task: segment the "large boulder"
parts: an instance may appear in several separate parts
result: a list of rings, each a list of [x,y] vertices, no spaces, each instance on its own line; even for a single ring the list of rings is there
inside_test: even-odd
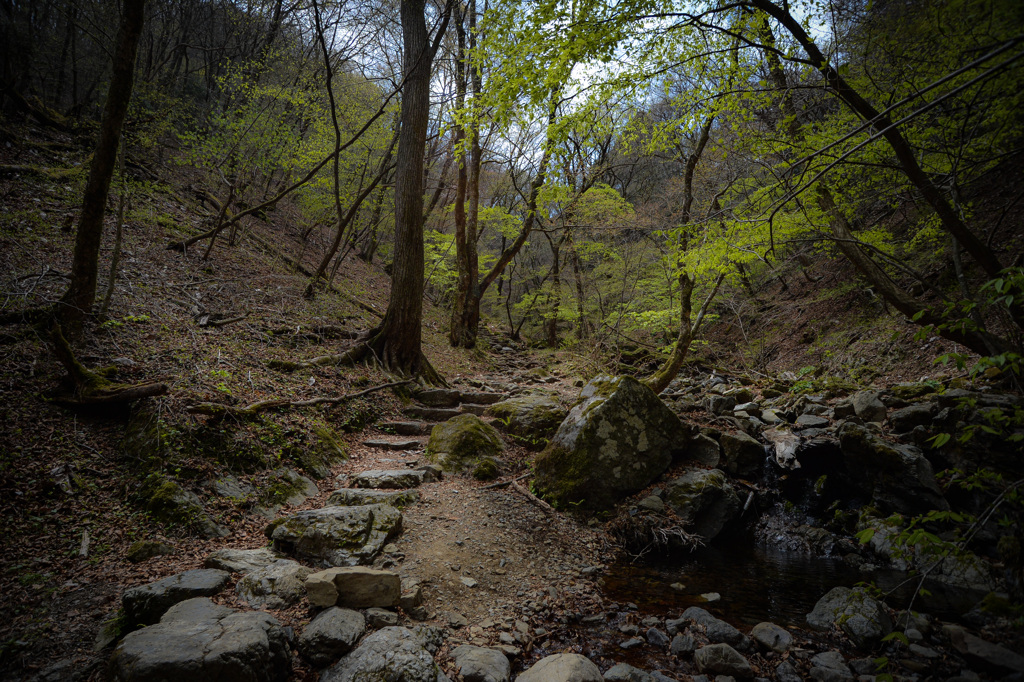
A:
[[[518,396],[490,405],[484,415],[496,418],[496,424],[513,436],[517,441],[532,445],[546,445],[566,416],[567,411],[558,401],[555,395],[544,393],[536,393]]]
[[[536,459],[535,487],[555,503],[576,504],[588,510],[609,509],[621,498],[641,490],[664,472],[671,463],[674,452],[684,447],[688,434],[676,415],[648,387],[629,377],[597,376],[581,391],[581,400],[570,412],[547,447]]]
[[[846,422],[837,432],[847,474],[855,485],[872,496],[874,505],[883,511],[903,513],[911,515],[935,509],[946,510],[949,506],[938,487],[931,464],[918,448],[910,445],[899,445],[889,443],[862,426]]]
[[[328,666],[350,651],[366,630],[366,622],[364,616],[356,611],[336,607],[332,607],[321,612],[306,626],[298,640],[298,649],[301,655],[314,665],[319,667]]]
[[[213,604],[209,599],[195,598],[180,603],[168,610],[159,623],[128,634],[119,644],[112,655],[110,669],[116,682],[192,682],[215,679],[219,682],[282,682],[291,676],[290,634],[272,617],[265,612],[242,612]]]
[[[221,591],[230,581],[230,574],[225,571],[213,569],[196,569],[187,571],[141,586],[126,590],[122,596],[122,604],[128,624],[132,627],[157,623],[168,609],[178,603],[192,598],[213,596]]]
[[[527,670],[517,677],[517,682],[603,682],[603,677],[598,667],[587,658],[579,654],[566,653],[548,656],[540,660]]]
[[[825,631],[836,624],[858,647],[868,648],[877,643],[892,631],[892,622],[886,609],[882,604],[867,594],[863,589],[857,588],[836,587],[831,590],[818,601],[811,612],[806,617],[807,623],[814,630]]]
[[[430,459],[440,464],[443,470],[450,472],[468,471],[480,479],[494,478],[497,474],[496,458],[502,453],[504,446],[497,430],[473,414],[461,414],[433,428],[427,444],[427,454]]]
[[[720,441],[722,456],[721,468],[734,475],[749,477],[757,474],[762,470],[766,457],[764,445],[759,441],[742,432],[722,434]]]
[[[314,571],[294,561],[286,559],[280,559],[266,566],[247,573],[236,585],[236,594],[254,608],[280,609],[295,604],[305,596],[305,579]]]
[[[380,552],[385,544],[401,530],[402,514],[390,505],[376,504],[353,507],[334,506],[299,512],[276,520],[268,526],[265,532],[277,551],[314,561],[325,566],[352,566],[369,564]]]
[[[665,501],[683,521],[684,527],[709,541],[721,533],[739,514],[742,508],[742,503],[734,488],[728,481],[724,472],[717,470],[689,469],[681,476],[667,483],[665,491]]]
[[[319,682],[363,682],[391,680],[398,682],[439,682],[443,677],[434,659],[437,648],[436,642],[421,632],[399,627],[386,627],[365,637],[352,652],[322,674]]]
[[[381,607],[390,607],[398,604],[402,590],[400,576],[393,572],[363,567],[341,567],[327,569],[307,576],[305,585],[310,604],[314,606],[330,606],[337,605],[354,608]]]

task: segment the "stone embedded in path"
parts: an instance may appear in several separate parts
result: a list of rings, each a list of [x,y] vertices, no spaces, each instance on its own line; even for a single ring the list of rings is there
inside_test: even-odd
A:
[[[253,608],[281,609],[296,603],[305,595],[305,580],[314,570],[287,559],[281,559],[248,573],[236,584],[235,593]]]
[[[332,606],[318,614],[304,629],[298,640],[298,649],[301,655],[317,667],[327,666],[349,652],[366,630],[366,623],[363,615],[356,611]]]
[[[326,506],[356,506],[376,504],[387,504],[397,508],[401,508],[418,501],[420,497],[419,492],[414,490],[384,490],[362,489],[340,489],[331,493],[326,502]]]
[[[406,436],[413,436],[428,435],[433,425],[423,422],[390,421],[392,422],[384,422],[379,424],[378,428],[384,431],[392,431],[396,434]]]
[[[542,659],[517,677],[517,682],[603,682],[603,677],[598,667],[584,656],[577,654],[555,654]]]
[[[444,471],[453,472],[468,471],[478,478],[484,479],[497,477],[498,469],[496,459],[504,451],[504,445],[496,429],[473,415],[465,414],[453,418],[433,428],[427,446],[428,457],[439,464]]]
[[[465,682],[509,682],[511,675],[511,667],[507,657],[501,652],[491,648],[466,645],[462,645],[455,648],[451,653],[458,671]]]
[[[371,563],[389,540],[401,531],[402,513],[388,504],[375,504],[352,507],[333,506],[320,509],[303,511],[278,519],[269,525],[265,532],[276,550],[328,566],[352,566]]]
[[[404,469],[406,470],[369,470],[356,474],[352,480],[352,487],[356,488],[377,489],[405,489],[419,487],[424,482],[424,472],[417,470]]]
[[[129,634],[118,644],[111,658],[110,669],[116,682],[196,682],[215,679],[219,682],[283,682],[290,677],[292,668],[289,635],[272,616],[263,612],[241,612],[213,604],[209,599],[193,598],[171,607],[159,622]]]
[[[330,568],[310,575],[305,579],[305,587],[309,601],[312,606],[323,607],[336,605],[353,608],[380,607],[392,607],[399,603],[401,592],[401,579],[396,573],[364,567]]]
[[[811,612],[806,617],[808,625],[815,630],[826,631],[835,623],[859,648],[868,648],[876,643],[892,631],[892,622],[884,606],[860,588],[852,589],[844,587],[836,587],[831,590],[818,601]]]
[[[793,638],[791,634],[783,628],[773,623],[767,622],[763,622],[754,626],[751,631],[750,636],[759,646],[766,650],[773,651],[777,653],[785,653],[792,646]]]
[[[217,569],[234,573],[245,574],[255,570],[263,568],[284,557],[280,554],[268,548],[245,550],[227,548],[213,551],[204,561],[204,568]]]
[[[394,680],[398,682],[439,682],[447,680],[433,659],[439,643],[423,627],[415,630],[398,627],[387,627],[366,636],[354,650],[321,675],[320,682],[362,682],[372,680]]]
[[[695,652],[694,660],[700,672],[718,675],[729,675],[742,678],[754,678],[754,672],[746,658],[726,643],[718,643],[702,647]]]
[[[407,415],[414,418],[438,422],[445,421],[462,413],[458,408],[439,408],[429,407],[413,406],[402,410]]]
[[[458,406],[461,400],[461,396],[459,390],[449,389],[437,388],[414,391],[414,398],[419,402],[429,407],[453,407]]]
[[[183,572],[155,582],[126,590],[122,597],[122,603],[128,623],[132,627],[157,623],[168,609],[178,603],[192,598],[213,596],[221,591],[230,581],[230,572],[212,569],[196,569]]]
[[[684,449],[689,435],[677,416],[646,386],[629,377],[613,377],[601,375],[593,379],[581,392],[581,400],[570,412],[547,447],[536,459],[535,487],[544,495],[558,503],[578,505],[587,510],[609,509],[619,500],[644,488],[667,469],[675,451]]]
[[[398,451],[414,449],[422,447],[422,441],[410,439],[408,440],[392,441],[381,439],[371,439],[362,442],[363,446],[379,449],[394,451]]]
[[[499,402],[508,398],[508,395],[503,393],[483,391],[461,391],[459,397],[461,402],[465,403],[481,405],[490,405]]]

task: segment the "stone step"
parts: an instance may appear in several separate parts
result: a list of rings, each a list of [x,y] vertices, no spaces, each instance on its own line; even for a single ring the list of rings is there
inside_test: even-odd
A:
[[[481,391],[462,391],[459,395],[461,403],[466,404],[466,403],[478,405],[490,405],[508,399],[509,395],[504,393]]]
[[[420,494],[414,490],[379,490],[354,488],[340,489],[332,492],[327,501],[325,506],[359,506],[371,504],[388,504],[396,508],[401,508],[419,500]]]
[[[421,440],[413,439],[394,441],[382,439],[371,439],[362,442],[363,445],[368,447],[392,451],[398,451],[422,448],[424,444]]]
[[[464,403],[460,407],[461,412],[482,416],[489,406],[485,404],[473,404]]]
[[[425,407],[420,406],[413,406],[403,410],[405,415],[415,418],[438,422],[445,421],[462,413],[461,409],[455,408]]]
[[[461,400],[459,390],[447,389],[437,388],[439,389],[428,389],[415,392],[414,397],[418,402],[429,407],[435,407],[440,408],[457,406]]]
[[[351,486],[355,488],[372,489],[406,489],[419,487],[424,481],[426,474],[423,470],[407,470],[368,470],[355,475],[352,480]]]
[[[378,424],[378,428],[384,431],[392,431],[396,434],[401,435],[408,436],[429,435],[432,429],[435,424],[426,422],[389,421]]]

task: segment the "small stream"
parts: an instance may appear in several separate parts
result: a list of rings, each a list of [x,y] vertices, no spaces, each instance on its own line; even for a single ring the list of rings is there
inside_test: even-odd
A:
[[[871,581],[887,592],[906,580],[907,574],[893,570],[862,571],[839,559],[819,557],[755,546],[749,538],[737,537],[671,561],[664,560],[654,563],[631,563],[625,561],[611,566],[605,577],[604,594],[619,603],[634,603],[643,614],[677,617],[686,607],[699,606],[737,627],[749,627],[759,622],[770,621],[782,626],[806,627],[805,616],[825,593],[836,586],[852,587],[861,582]],[[909,603],[913,586],[909,584],[896,590],[886,601],[895,608]],[[722,596],[719,601],[706,602],[700,594],[717,592]],[[674,583],[682,583],[686,590],[679,592],[669,587]],[[956,615],[932,611],[936,616]]]

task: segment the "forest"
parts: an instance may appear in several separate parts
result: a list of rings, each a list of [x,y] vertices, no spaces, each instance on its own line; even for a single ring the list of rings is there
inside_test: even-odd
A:
[[[1021,384],[1024,330],[1024,6],[1015,0],[626,0],[8,0],[0,5],[0,415],[0,504],[6,529],[0,567],[0,678],[35,680],[532,680],[847,679],[1016,679],[1024,670],[1024,402]]]

